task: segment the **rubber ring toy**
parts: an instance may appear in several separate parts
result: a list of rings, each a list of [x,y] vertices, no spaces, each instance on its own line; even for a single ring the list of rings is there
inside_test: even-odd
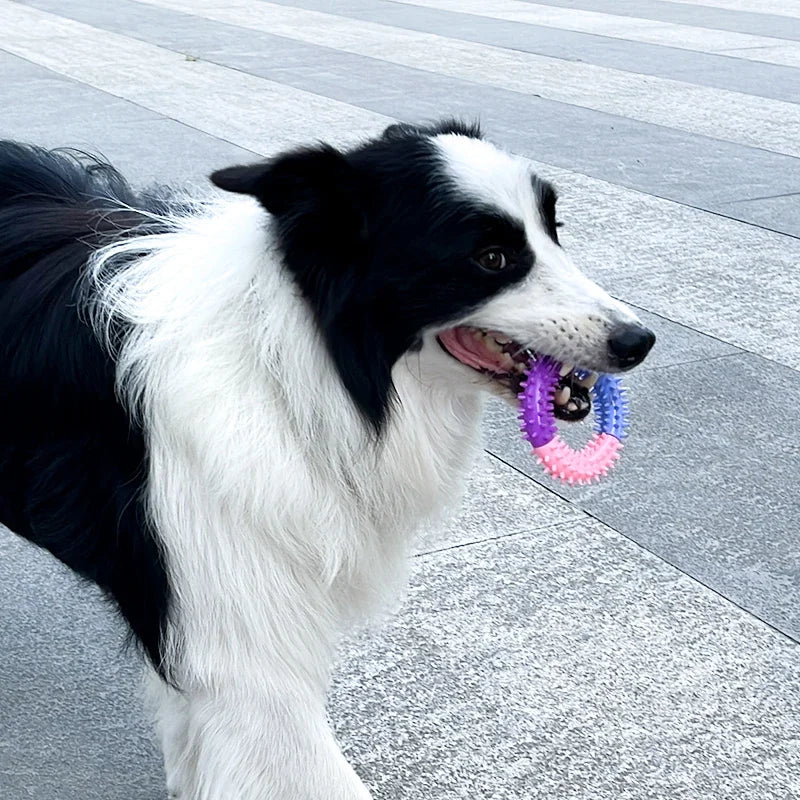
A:
[[[560,377],[560,363],[548,357],[535,359],[531,364],[521,385],[522,390],[518,396],[521,404],[520,417],[522,431],[545,470],[554,477],[568,484],[586,484],[605,476],[619,458],[623,438],[627,435],[629,410],[626,392],[619,378],[602,373],[591,390],[595,420],[593,437],[581,450],[572,449],[559,435],[554,413],[554,396]]]

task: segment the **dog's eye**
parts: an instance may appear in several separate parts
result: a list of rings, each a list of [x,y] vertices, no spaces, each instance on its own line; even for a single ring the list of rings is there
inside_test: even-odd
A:
[[[502,271],[507,265],[507,259],[505,254],[502,250],[496,249],[490,249],[477,256],[477,262],[482,269],[493,272]]]

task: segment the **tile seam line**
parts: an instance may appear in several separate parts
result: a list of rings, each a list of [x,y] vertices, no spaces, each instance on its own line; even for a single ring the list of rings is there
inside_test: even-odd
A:
[[[735,349],[740,353],[746,353],[751,352],[744,348],[733,344],[713,334],[701,330],[690,325],[671,318],[660,312],[654,311],[634,302],[629,301],[615,295],[611,295],[616,299],[627,304],[633,308],[659,318],[659,319],[681,328],[686,331],[705,337],[719,343]],[[734,355],[732,353],[722,355]]]
[[[640,17],[633,17],[605,12],[596,12],[629,19],[646,22],[655,22],[663,24],[671,24],[694,28],[700,31],[710,31],[726,33],[739,33],[739,32],[716,28],[712,28],[682,23],[667,23],[663,21]],[[436,9],[448,13],[497,21],[519,25],[536,25],[536,23],[530,23],[518,20],[507,20],[500,17],[494,17],[463,11],[457,11],[449,9]],[[783,39],[773,36],[762,36],[764,38],[773,40],[776,44],[747,46],[738,48],[726,48],[730,51],[736,50],[759,49],[778,46],[778,44],[797,44],[799,40],[789,39]],[[637,42],[634,40],[600,34],[593,34],[555,26],[543,26],[554,30],[581,33],[588,35],[599,35],[616,41]],[[384,1],[398,7],[407,7],[411,5],[417,8],[431,8],[428,6],[404,3],[400,0],[386,0]],[[702,51],[694,50],[690,52],[707,52],[713,56],[717,53],[724,54],[725,50],[717,51]],[[575,7],[565,7],[571,10],[576,10]],[[685,50],[685,48],[675,48],[673,49]],[[760,63],[771,63],[769,62],[756,62]],[[564,8],[560,6],[551,7]]]
[[[638,369],[644,371],[650,371],[667,367],[677,366],[732,357],[748,356],[794,372],[800,372],[798,368],[776,358],[757,353],[739,345],[734,344],[713,334],[698,329],[640,305],[629,301],[619,296],[613,295],[616,299],[635,309],[643,311],[664,321],[690,332],[711,340],[732,349],[736,352],[723,353],[705,358],[693,358],[671,364],[666,364],[659,367],[648,367],[646,364]]]
[[[209,132],[187,122],[157,111],[136,101],[107,89],[103,89],[41,64],[26,56],[23,56],[0,47],[0,52],[4,52],[13,57],[23,60],[32,65],[50,72],[57,78],[111,96],[158,117],[160,119],[148,121],[170,121],[215,140],[223,142],[251,154],[262,159],[265,155],[226,138]],[[175,51],[180,55],[186,54]]]
[[[524,98],[529,98],[533,97],[593,114],[598,114],[643,125],[650,125],[668,131],[676,132],[708,140],[710,142],[720,142],[750,149],[787,158],[800,159],[800,154],[796,155],[772,149],[764,146],[739,142],[702,133],[688,131],[682,128],[637,119],[617,113],[595,109],[587,106],[563,100],[559,100],[541,95],[534,92],[524,92],[511,88],[498,86],[481,82],[470,78],[457,77],[421,66],[412,67],[382,58],[378,56],[365,56],[361,54],[352,54],[360,57],[406,69],[415,70],[426,74],[466,83],[484,89],[506,91]],[[226,25],[242,30],[258,33],[264,33],[289,42],[301,42],[305,41],[282,35],[270,33],[234,23],[221,22],[205,17],[198,13],[176,12],[188,16],[207,21],[213,24]],[[249,72],[242,68],[231,65],[217,59],[213,57],[196,57],[200,61],[214,64],[220,67],[233,70],[252,77],[261,77]],[[125,33],[120,35],[185,56],[191,56],[193,54],[155,44],[141,35],[134,33]],[[669,80],[685,84],[689,87],[708,90],[729,91],[690,82],[645,75],[643,77],[652,77],[659,80]],[[350,51],[324,45],[306,43],[313,47],[343,53],[350,53]],[[775,102],[788,102],[742,92],[735,93]],[[606,68],[636,76],[643,74],[629,70],[616,70],[616,68]],[[335,99],[319,92],[308,92],[318,96],[325,97],[330,100]],[[458,41],[464,41],[468,43],[475,43],[468,40],[461,40],[454,37],[442,37]],[[345,19],[358,19],[350,17],[343,17],[339,13],[330,15]],[[97,30],[103,30],[114,33],[110,29],[91,26]],[[364,106],[353,103],[348,104],[367,110]],[[59,13],[61,18],[77,21],[70,17],[65,17]],[[557,60],[569,62],[569,59],[558,58]],[[549,56],[541,56],[545,58],[552,58]],[[501,47],[497,49],[509,49]]]
[[[720,205],[730,205],[739,203],[754,202],[758,201],[776,199],[788,197],[800,196],[800,191],[793,191],[771,195],[751,197],[722,202]]]
[[[741,350],[740,352],[719,354],[714,356],[700,357],[652,367],[643,366],[636,371],[639,372],[655,372],[659,370],[668,369],[701,363],[708,363],[730,358],[737,358],[745,356],[757,356],[749,351]],[[792,369],[790,366],[785,368]]]
[[[727,603],[737,608],[746,615],[756,620],[793,645],[800,646],[800,637],[795,637],[723,593],[700,578],[688,572],[668,558],[654,551],[645,545],[639,542],[602,519],[594,513],[577,505],[574,501],[566,500],[572,505],[581,510],[586,516],[608,528],[634,545],[640,550],[648,554],[677,572],[685,576],[694,583],[703,587]],[[489,455],[517,472],[540,487],[545,489],[560,499],[564,499],[553,490],[539,483],[518,468],[495,453],[486,450]]]
[[[586,516],[586,512],[576,507],[577,511],[570,516],[565,516],[559,520],[545,524],[513,531],[509,533],[483,538],[418,552],[414,554],[412,558],[419,558],[488,543],[500,541],[514,537],[518,537],[547,530],[558,527],[567,523],[580,521],[580,515]],[[491,457],[495,457],[490,453],[484,450]]]

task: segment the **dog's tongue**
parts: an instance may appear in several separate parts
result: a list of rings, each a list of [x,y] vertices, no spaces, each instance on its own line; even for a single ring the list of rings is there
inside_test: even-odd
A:
[[[480,341],[465,328],[453,328],[440,333],[440,339],[447,349],[462,362],[477,369],[485,369],[500,372],[504,372],[504,359],[502,351],[495,352],[487,347],[485,342]]]

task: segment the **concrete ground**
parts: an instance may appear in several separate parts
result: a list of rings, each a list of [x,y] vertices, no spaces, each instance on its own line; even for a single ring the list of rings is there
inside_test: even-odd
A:
[[[635,425],[619,470],[599,487],[566,490],[543,477],[516,432],[512,413],[493,406],[485,425],[486,450],[456,521],[422,538],[406,603],[385,629],[362,634],[344,650],[330,712],[346,752],[377,798],[460,798],[590,800],[787,800],[800,798],[800,505],[797,494],[800,441],[800,8],[798,0],[285,0],[23,0],[0,0],[0,136],[99,150],[140,181],[202,181],[210,170],[320,136],[341,142],[378,130],[392,119],[421,120],[452,114],[480,116],[492,138],[535,161],[561,188],[565,244],[588,272],[642,312],[660,338],[650,362],[629,378]],[[79,585],[56,562],[4,531],[0,533],[0,797],[9,800],[164,800],[160,762],[137,699],[137,664],[115,619],[90,587]]]

